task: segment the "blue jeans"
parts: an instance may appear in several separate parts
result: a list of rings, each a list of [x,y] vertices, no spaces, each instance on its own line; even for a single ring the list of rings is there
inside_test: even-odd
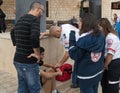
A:
[[[15,62],[14,63],[15,67],[17,71],[18,79],[18,92],[16,93],[28,93],[28,90],[31,91],[29,93],[40,93],[41,85],[40,84],[40,80],[39,71],[40,73],[39,69],[39,65],[37,63],[33,64],[26,64]]]
[[[74,85],[78,85],[77,82],[77,72],[76,74],[77,70],[76,72],[77,68],[76,70],[77,66],[75,65],[77,65],[74,61],[74,65],[72,75],[72,84]]]
[[[99,84],[98,83],[94,85],[93,86],[88,88],[89,89],[82,90],[81,88],[81,92],[84,93],[98,93],[98,86]]]

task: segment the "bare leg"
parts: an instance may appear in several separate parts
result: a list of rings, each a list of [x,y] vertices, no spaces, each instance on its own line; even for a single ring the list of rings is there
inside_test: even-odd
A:
[[[56,86],[56,82],[55,78],[52,78],[52,88],[50,89],[54,90],[57,89]]]
[[[55,76],[48,79],[44,78],[42,79],[43,83],[43,86],[45,93],[50,93],[54,90],[56,90],[56,82],[55,77]],[[48,72],[52,73],[50,72],[54,73],[54,70],[52,69],[48,69],[47,72],[50,73]]]
[[[56,81],[54,76],[52,79],[51,77],[51,87],[52,85],[51,90],[51,91],[56,89]],[[48,72],[54,72],[52,73],[56,72],[52,69],[49,69]]]
[[[50,79],[45,79],[47,80],[43,80],[43,85],[44,93],[51,93],[52,89],[51,91],[52,87],[52,80]]]

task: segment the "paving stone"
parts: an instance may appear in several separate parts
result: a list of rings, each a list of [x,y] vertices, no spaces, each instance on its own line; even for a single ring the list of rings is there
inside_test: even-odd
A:
[[[9,73],[8,72],[0,71],[0,93],[15,93],[17,89],[17,79]]]
[[[16,92],[17,90],[17,78],[13,76],[9,73],[8,72],[0,71],[0,93],[18,93]],[[69,81],[61,82],[57,81],[56,84],[57,82],[56,86],[57,84],[57,88],[60,92],[61,93],[80,93],[80,89],[78,88],[70,88],[71,82],[71,80],[67,80]],[[101,91],[101,87],[99,83],[99,86],[98,93],[103,93]],[[44,90],[42,89],[41,93],[44,93]]]

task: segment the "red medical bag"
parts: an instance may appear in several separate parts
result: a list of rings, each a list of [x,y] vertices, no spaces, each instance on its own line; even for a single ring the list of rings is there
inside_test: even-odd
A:
[[[62,82],[70,79],[71,78],[72,70],[72,65],[67,63],[65,64],[63,64],[63,65],[59,67],[62,72],[62,76],[56,76],[56,80],[61,81]]]

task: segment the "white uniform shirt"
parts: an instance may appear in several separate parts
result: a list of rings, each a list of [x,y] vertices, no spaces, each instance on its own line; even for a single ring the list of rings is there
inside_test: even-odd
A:
[[[112,57],[113,60],[119,58],[120,58],[120,42],[119,38],[115,35],[111,33],[109,33],[106,38],[105,52],[105,56],[107,56],[107,53],[109,53],[113,55],[113,59]]]
[[[66,51],[68,51],[69,45],[69,35],[71,30],[73,30],[77,33],[75,33],[76,38],[76,42],[79,38],[79,29],[78,29],[75,27],[69,24],[64,24],[61,26],[62,30],[60,38],[61,43],[64,45]]]

